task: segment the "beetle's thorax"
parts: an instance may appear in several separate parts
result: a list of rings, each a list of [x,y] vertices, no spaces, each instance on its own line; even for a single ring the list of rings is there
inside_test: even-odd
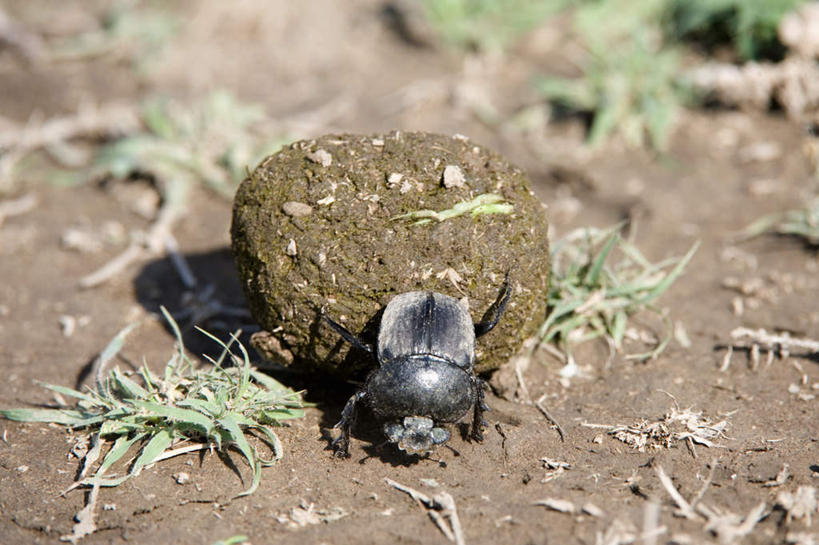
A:
[[[378,337],[377,354],[380,363],[403,357],[423,357],[447,361],[459,367],[471,370],[475,360],[475,342],[474,325],[467,309],[455,298],[435,292],[410,292],[396,296],[387,306],[382,316]]]

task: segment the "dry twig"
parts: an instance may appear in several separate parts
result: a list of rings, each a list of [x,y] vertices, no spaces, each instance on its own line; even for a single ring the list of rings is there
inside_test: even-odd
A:
[[[546,394],[543,394],[534,404],[547,419],[550,423],[556,427],[562,442],[565,442],[565,433],[562,427],[556,419],[554,418],[543,404]]]
[[[663,487],[673,500],[678,509],[674,514],[690,520],[703,520],[705,524],[705,530],[714,534],[722,544],[729,544],[752,533],[756,525],[763,516],[766,506],[764,502],[753,507],[745,517],[710,507],[700,501],[711,481],[710,477],[694,501],[690,503],[681,495],[661,466],[657,466],[655,472]],[[712,476],[716,463],[712,462]]]
[[[104,106],[88,105],[82,106],[76,114],[53,118],[40,122],[34,117],[23,127],[0,132],[0,181],[8,186],[11,172],[19,160],[32,151],[43,148],[47,149],[63,144],[69,140],[82,137],[122,135],[137,130],[141,125],[138,113],[131,107],[118,104],[110,104]]]
[[[465,545],[463,532],[457,512],[455,502],[451,495],[446,492],[442,492],[430,498],[430,497],[414,489],[396,482],[386,477],[385,482],[391,486],[409,495],[418,502],[427,508],[429,515],[444,535],[451,541],[459,545]]]
[[[743,327],[740,327],[733,330],[730,335],[736,341],[734,346],[755,348],[758,350],[762,349],[768,352],[777,354],[784,359],[787,358],[792,348],[803,349],[808,351],[813,354],[819,353],[819,341],[806,338],[793,338],[786,332],[778,335],[769,333],[763,328],[755,330]],[[741,343],[745,341],[744,345]]]
[[[36,195],[32,193],[28,193],[18,198],[0,201],[0,227],[6,218],[24,214],[30,211],[39,203]]]

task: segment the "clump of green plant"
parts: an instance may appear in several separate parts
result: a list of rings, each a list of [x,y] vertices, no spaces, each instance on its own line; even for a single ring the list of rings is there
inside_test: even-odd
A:
[[[587,52],[587,60],[581,67],[583,74],[577,78],[539,77],[534,83],[541,93],[561,110],[588,114],[591,119],[587,142],[594,147],[615,134],[621,135],[630,145],[637,147],[649,146],[662,151],[667,147],[669,133],[688,94],[679,77],[681,65],[677,49],[664,42],[660,24],[667,0],[650,0],[643,2],[627,2],[620,0],[604,0],[584,3],[574,13],[574,28]]]
[[[104,55],[115,55],[119,57],[131,58],[136,67],[141,70],[157,55],[176,34],[180,21],[172,14],[166,11],[141,7],[137,8],[130,2],[119,2],[103,13],[100,19],[99,28],[68,37],[52,44],[51,56],[56,60],[75,60]]]
[[[742,240],[752,238],[767,233],[774,233],[782,235],[795,236],[801,238],[811,245],[819,246],[819,198],[814,198],[806,208],[788,211],[765,216],[754,222],[739,232],[735,238]]]
[[[428,20],[447,43],[455,47],[486,52],[495,52],[503,50],[511,41],[570,4],[572,0],[423,0],[423,6]]]
[[[190,105],[175,101],[156,99],[147,101],[137,113],[112,108],[111,113],[129,118],[126,132],[116,130],[121,119],[95,119],[94,113],[80,112],[76,117],[53,122],[73,128],[62,131],[64,141],[93,136],[97,133],[109,134],[109,139],[102,144],[93,146],[91,164],[81,169],[75,164],[65,164],[66,169],[56,172],[51,167],[46,171],[48,180],[57,180],[67,185],[85,183],[91,180],[126,180],[135,176],[150,180],[159,195],[159,205],[146,232],[135,234],[127,248],[110,262],[81,280],[82,287],[93,287],[106,281],[142,256],[156,254],[176,244],[168,240],[176,223],[186,213],[191,194],[196,187],[203,186],[231,201],[238,185],[252,167],[266,155],[278,150],[287,140],[281,136],[271,138],[275,133],[281,135],[281,127],[272,126],[261,107],[242,103],[226,92],[218,91]],[[34,160],[50,147],[73,148],[34,134],[31,139],[44,142],[43,149],[11,150],[9,155]],[[55,128],[47,122],[38,132],[47,133]],[[21,142],[27,142],[24,132]]]
[[[285,141],[282,137],[271,139],[262,135],[266,132],[259,126],[265,119],[265,112],[260,106],[242,103],[229,93],[219,90],[192,105],[161,99],[149,100],[142,106],[140,116],[144,130],[128,134],[105,145],[98,150],[93,170],[96,177],[108,175],[121,179],[135,172],[151,173],[167,183],[179,183],[189,187],[200,182],[227,199],[231,199],[239,182],[244,178],[247,168],[254,165],[265,155],[277,150]]]
[[[534,82],[541,93],[561,110],[587,115],[592,119],[587,139],[591,145],[597,145],[613,135],[623,136],[631,145],[665,151],[669,135],[681,107],[696,98],[686,80],[680,53],[684,42],[710,47],[716,43],[731,43],[739,60],[781,57],[784,50],[777,37],[778,25],[786,13],[802,4],[806,0],[647,0],[639,2],[624,0],[575,1],[573,26],[580,45],[587,50],[586,60],[580,64],[581,76],[574,78],[541,77]]]
[[[236,449],[249,464],[252,474],[251,484],[238,496],[254,493],[260,481],[262,467],[271,465],[282,457],[282,447],[273,427],[304,415],[300,395],[251,366],[248,354],[235,335],[226,343],[200,329],[223,348],[219,359],[212,360],[212,367],[198,368],[186,353],[177,324],[163,308],[164,315],[176,335],[176,349],[166,364],[163,373],[157,375],[144,364],[136,373],[137,381],[116,366],[106,375],[98,376],[95,388],[81,391],[57,385],[43,384],[45,388],[77,400],[74,408],[24,408],[0,410],[0,416],[19,422],[48,422],[86,431],[91,437],[91,447],[83,459],[80,477],[73,487],[114,487],[138,475],[146,466],[174,456],[197,450],[215,449],[223,452],[230,448]],[[101,371],[119,353],[127,336],[137,324],[132,324],[119,332],[102,352],[95,364]],[[261,457],[245,435],[256,431],[274,455],[269,459]],[[117,463],[126,460],[128,468],[119,476],[108,475],[108,471]],[[89,470],[102,455],[102,461],[93,472]],[[234,344],[238,347],[239,356],[231,349]]]
[[[548,299],[549,310],[546,319],[536,334],[541,343],[554,342],[565,356],[567,362],[572,363],[572,345],[597,338],[606,338],[616,351],[621,350],[630,317],[636,313],[646,311],[656,314],[665,322],[666,332],[653,349],[647,352],[627,355],[630,359],[644,360],[656,357],[665,349],[672,335],[671,322],[665,313],[653,304],[681,274],[698,247],[698,242],[683,256],[669,259],[653,264],[646,259],[638,248],[620,236],[621,225],[607,229],[583,228],[570,232],[555,244],[552,251],[552,276]],[[612,265],[611,256],[618,252],[622,259]]]
[[[669,32],[673,38],[691,41],[710,47],[723,43],[731,44],[739,59],[744,60],[756,60],[762,58],[776,59],[782,56],[784,49],[778,38],[778,26],[784,15],[805,3],[806,0],[669,0],[668,13]]]
[[[541,93],[561,109],[587,113],[592,117],[587,137],[588,145],[597,146],[615,133],[621,136],[631,145],[637,147],[649,146],[660,151],[667,149],[669,133],[679,113],[686,94],[685,89],[678,80],[680,69],[678,53],[672,49],[659,49],[653,45],[646,31],[636,31],[635,36],[628,42],[605,51],[591,52],[582,78],[539,77],[534,83]]]

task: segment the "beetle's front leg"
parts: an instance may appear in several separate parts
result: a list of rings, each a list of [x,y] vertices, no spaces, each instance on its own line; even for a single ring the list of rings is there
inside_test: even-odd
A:
[[[482,427],[488,425],[483,416],[483,412],[490,410],[485,401],[484,384],[483,380],[474,375],[473,379],[476,395],[473,412],[473,418],[470,436],[473,440],[480,442],[483,441],[483,436]]]
[[[356,416],[356,404],[364,398],[367,393],[363,391],[357,392],[348,400],[343,409],[341,419],[334,427],[334,429],[341,429],[341,435],[332,442],[335,456],[346,458],[350,456],[349,451],[349,440],[351,429],[354,424]]]

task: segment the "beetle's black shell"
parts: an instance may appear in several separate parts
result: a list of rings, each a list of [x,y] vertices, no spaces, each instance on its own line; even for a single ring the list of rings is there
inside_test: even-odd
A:
[[[401,419],[407,416],[422,416],[431,418],[436,422],[453,422],[461,418],[474,404],[476,397],[475,388],[471,373],[444,360],[429,356],[403,356],[384,364],[370,375],[365,389],[370,406],[377,415],[386,419]]]
[[[383,364],[405,356],[430,355],[447,361],[470,372],[475,363],[475,338],[473,321],[465,307],[456,298],[433,292],[416,291],[401,294],[392,299],[386,308],[381,319],[377,347],[378,361]]]

